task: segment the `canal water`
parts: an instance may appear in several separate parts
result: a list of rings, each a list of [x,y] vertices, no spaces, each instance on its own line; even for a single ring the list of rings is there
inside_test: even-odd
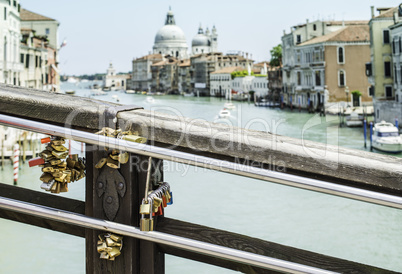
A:
[[[169,162],[164,162],[165,180],[170,183],[174,196],[174,205],[168,207],[165,212],[167,217],[209,226],[319,253],[402,272],[402,211],[389,208],[275,184]],[[232,110],[229,118],[219,119],[218,115],[224,104],[221,99],[174,96],[151,96],[124,93],[119,91],[113,91],[101,96],[94,96],[95,99],[140,105],[146,109],[252,129],[272,132],[278,134],[356,149],[364,149],[363,134],[362,129],[338,128],[338,116],[321,117],[311,114],[256,107],[252,104],[235,102],[236,110]],[[0,273],[85,273],[85,246],[84,239],[0,219],[3,250],[0,260]],[[232,271],[166,255],[166,273],[232,273]],[[19,186],[39,190],[40,168],[29,168],[25,163],[20,170]],[[90,97],[92,92],[87,88],[92,82],[76,84],[62,83],[62,90],[76,90],[76,95]],[[84,180],[70,184],[69,191],[61,196],[84,200]],[[12,166],[8,163],[0,174],[0,182],[12,183]],[[73,143],[73,151],[80,153],[81,146]]]

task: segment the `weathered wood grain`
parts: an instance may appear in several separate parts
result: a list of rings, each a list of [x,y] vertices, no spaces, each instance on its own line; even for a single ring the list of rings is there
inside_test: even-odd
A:
[[[44,206],[52,207],[57,209],[83,214],[85,213],[85,207],[84,202],[70,199],[59,196],[31,190],[5,184],[0,184],[0,196],[12,199]],[[6,219],[32,225],[76,236],[83,237],[85,236],[85,229],[80,227],[46,219],[29,215],[6,210],[0,210],[0,218]]]
[[[167,218],[163,218],[158,222],[157,230],[165,233],[231,248],[232,248],[287,261],[327,270],[342,273],[396,273],[396,272],[365,265],[320,254],[270,242],[259,239],[208,227]],[[267,270],[246,265],[223,260],[218,258],[213,258],[195,253],[185,251],[172,247],[161,245],[163,251],[169,254],[218,266],[246,273],[274,273]]]
[[[256,165],[264,164],[267,168],[313,178],[319,178],[338,183],[377,191],[402,196],[402,159],[391,156],[377,154],[277,135],[266,132],[255,131],[176,116],[144,110],[136,110],[118,113],[119,123],[122,128],[130,127],[139,131],[142,136],[146,137],[157,145],[161,145],[175,149],[185,149],[199,155],[206,154],[215,155],[219,158],[228,158],[236,162],[246,160],[251,164]],[[52,93],[4,85],[0,85],[0,112],[6,114],[62,125],[70,126],[92,132],[96,131],[103,123],[103,113],[106,108],[116,106],[115,104],[92,99]]]
[[[156,226],[156,230],[161,232],[205,242],[263,255],[288,261],[344,273],[394,273],[394,272],[327,256],[258,239],[208,227],[167,218],[159,218]],[[85,204],[84,202],[31,190],[3,184],[0,184],[0,192],[2,197],[33,203],[79,214],[84,214],[85,210]],[[252,267],[247,265],[182,250],[164,245],[157,245],[159,250],[168,254],[202,262],[246,273],[274,273],[266,270]],[[0,218],[12,220],[81,237],[85,237],[85,232],[92,232],[92,230],[87,229],[77,226],[64,224],[6,210],[0,210]],[[126,237],[125,242],[129,239]]]

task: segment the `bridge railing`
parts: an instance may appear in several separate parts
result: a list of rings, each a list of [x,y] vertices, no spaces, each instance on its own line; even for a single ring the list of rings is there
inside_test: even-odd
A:
[[[139,232],[139,208],[145,188],[146,170],[132,169],[132,165],[150,164],[147,156],[153,156],[153,177],[162,160],[168,160],[267,181],[402,209],[401,180],[402,170],[401,159],[281,136],[265,132],[254,131],[144,110],[134,106],[130,108],[111,103],[85,98],[57,94],[5,85],[0,85],[0,124],[71,139],[86,143],[86,202],[78,201],[5,185],[1,185],[0,217],[34,225],[86,238],[87,273],[99,273],[106,270],[116,273],[164,273],[164,254],[169,254],[244,272],[272,273],[272,271],[319,273],[325,271],[366,273],[384,270],[319,254],[216,229],[162,217],[155,219],[155,232]],[[104,147],[121,149],[137,156],[142,162],[132,162],[132,156],[128,165],[122,165],[119,171],[127,183],[127,192],[120,202],[120,208],[113,222],[107,221],[102,206],[102,198],[98,197],[95,188],[100,171],[93,166],[107,153]],[[108,231],[127,236],[122,255],[112,262],[100,259],[96,250],[97,235],[103,231]],[[105,126],[135,131],[149,140],[146,145],[93,134]],[[273,156],[277,162],[272,163]]]

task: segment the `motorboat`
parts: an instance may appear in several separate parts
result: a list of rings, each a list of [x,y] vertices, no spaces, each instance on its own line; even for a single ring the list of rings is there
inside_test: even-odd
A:
[[[147,102],[150,103],[154,103],[155,101],[155,99],[151,96],[147,96],[146,99]]]
[[[364,119],[362,115],[360,115],[356,112],[351,112],[350,115],[346,116],[346,125],[349,127],[359,127],[363,126],[363,121]]]
[[[65,93],[66,94],[72,95],[75,94],[75,90],[66,90]]]
[[[135,91],[133,90],[126,90],[125,93],[130,94],[135,94]]]
[[[223,109],[219,112],[219,118],[226,118],[230,116],[230,113],[228,109],[225,108]]]
[[[229,102],[228,102],[224,104],[224,107],[227,109],[232,110],[236,108],[236,107],[233,103]]]
[[[373,129],[372,142],[372,147],[376,149],[381,151],[393,153],[397,153],[402,152],[402,138],[399,132],[398,128],[391,123],[383,121],[379,122],[381,123],[376,123]]]

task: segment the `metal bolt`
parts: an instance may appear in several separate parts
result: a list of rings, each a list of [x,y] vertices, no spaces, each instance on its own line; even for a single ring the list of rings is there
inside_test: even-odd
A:
[[[101,182],[98,183],[98,188],[101,189],[103,188],[103,183]]]
[[[110,195],[109,197],[107,197],[106,201],[109,205],[110,204],[113,202],[113,199]]]
[[[124,184],[121,182],[120,182],[117,187],[118,187],[119,190],[122,190],[124,188]]]

